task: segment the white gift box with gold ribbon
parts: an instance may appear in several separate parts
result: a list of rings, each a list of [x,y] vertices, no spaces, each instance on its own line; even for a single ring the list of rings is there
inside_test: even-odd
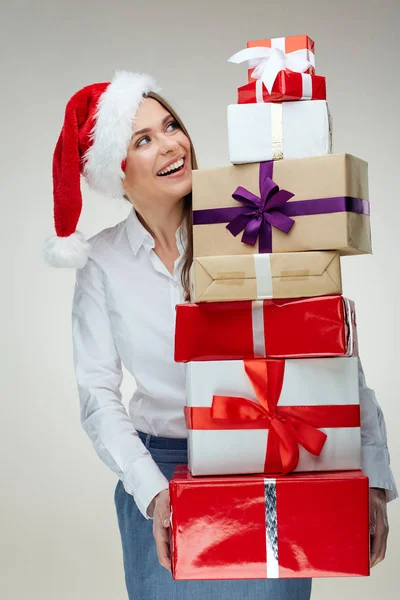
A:
[[[276,103],[232,104],[228,106],[227,115],[229,160],[234,164],[240,164],[287,158],[305,158],[326,155],[332,152],[331,129],[331,121],[327,102],[323,100],[299,101]]]

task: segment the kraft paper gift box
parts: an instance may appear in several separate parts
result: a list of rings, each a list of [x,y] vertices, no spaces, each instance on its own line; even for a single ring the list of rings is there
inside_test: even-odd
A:
[[[250,473],[278,473],[359,469],[361,465],[361,448],[358,361],[357,357],[340,358],[262,359],[190,362],[187,366],[187,404],[184,411],[188,434],[188,468],[193,475],[245,474]]]
[[[369,498],[368,479],[362,471],[267,477],[261,475],[205,477],[200,480],[191,476],[187,470],[177,468],[170,483],[171,513],[170,541],[172,573],[174,580],[247,579],[341,577],[369,576]]]
[[[338,252],[299,252],[293,253],[259,254],[235,256],[198,257],[194,259],[190,272],[191,302],[237,301],[242,300],[257,300],[275,298],[294,298],[342,294],[340,260]]]
[[[296,252],[314,250],[338,250],[341,255],[371,253],[371,247],[368,193],[368,166],[366,162],[349,154],[334,154],[318,157],[236,165],[193,171],[193,237],[194,257],[280,252]]]
[[[301,62],[308,60],[309,64],[304,71],[306,73],[315,74],[315,43],[308,35],[299,35],[297,36],[289,36],[277,38],[271,38],[259,40],[252,40],[247,42],[247,49],[253,49],[257,48],[264,49],[269,49],[272,51],[250,58],[248,73],[248,82],[254,81],[253,76],[254,67],[258,65],[261,59],[270,58],[273,51],[279,51],[274,53],[279,58],[284,61],[282,66],[286,69],[295,68],[295,64],[293,64],[293,59],[300,58]],[[253,56],[249,52],[249,57]],[[277,60],[277,66],[279,65]]]
[[[304,158],[329,154],[332,150],[331,133],[331,123],[327,103],[324,99],[315,101],[270,103],[232,104],[227,107],[228,144],[229,161],[235,164],[240,164],[272,160]]]
[[[278,102],[300,100],[326,100],[326,81],[325,77],[300,73],[296,73],[285,71],[280,71],[277,76],[270,93],[261,79],[252,82],[238,88],[238,103],[243,104],[259,102]]]
[[[358,347],[355,308],[354,302],[339,295],[301,299],[202,303],[194,304],[181,304],[176,306],[176,321],[174,358],[176,362],[230,360],[242,360],[260,357],[279,358],[345,356],[358,355]]]

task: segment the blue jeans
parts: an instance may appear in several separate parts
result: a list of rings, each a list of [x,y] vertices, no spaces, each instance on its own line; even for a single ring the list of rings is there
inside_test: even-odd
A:
[[[145,519],[138,509],[131,495],[126,492],[120,479],[115,490],[114,497],[122,543],[125,577],[129,600],[245,600],[309,600],[311,592],[311,579],[213,580],[175,581],[167,570],[159,564],[152,530],[154,521]],[[187,440],[183,438],[178,439],[158,437],[139,432],[140,437],[165,476],[170,480],[176,464],[187,464]]]

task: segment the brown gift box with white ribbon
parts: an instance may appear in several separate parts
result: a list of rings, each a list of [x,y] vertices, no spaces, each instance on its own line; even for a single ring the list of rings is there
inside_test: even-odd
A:
[[[342,293],[340,259],[338,252],[320,252],[313,252],[219,256],[199,257],[194,259],[190,272],[191,302],[205,302],[247,300],[258,300],[270,298],[294,298],[318,296]]]

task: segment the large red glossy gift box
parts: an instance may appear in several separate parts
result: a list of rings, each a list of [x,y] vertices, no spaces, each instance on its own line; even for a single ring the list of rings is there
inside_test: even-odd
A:
[[[276,102],[302,100],[326,100],[326,82],[325,77],[313,75],[283,71],[279,71],[270,94],[261,80],[253,81],[245,85],[238,88],[238,103],[243,104],[259,102]]]
[[[369,570],[368,479],[361,471],[281,476],[269,479],[259,475],[236,477],[231,476],[194,478],[186,470],[177,469],[170,483],[171,513],[170,541],[173,579],[178,580],[205,580],[368,576]]]
[[[298,299],[271,299],[255,301],[217,302],[178,305],[176,311],[175,362],[243,359],[262,357],[279,358],[296,357],[348,356],[357,354],[357,341],[354,303],[338,295]]]
[[[188,466],[193,476],[228,474],[278,473],[361,469],[361,449],[358,357],[340,357],[336,358],[291,359],[256,359],[241,361],[202,361],[189,363],[187,367],[187,393],[184,411],[188,433]]]

